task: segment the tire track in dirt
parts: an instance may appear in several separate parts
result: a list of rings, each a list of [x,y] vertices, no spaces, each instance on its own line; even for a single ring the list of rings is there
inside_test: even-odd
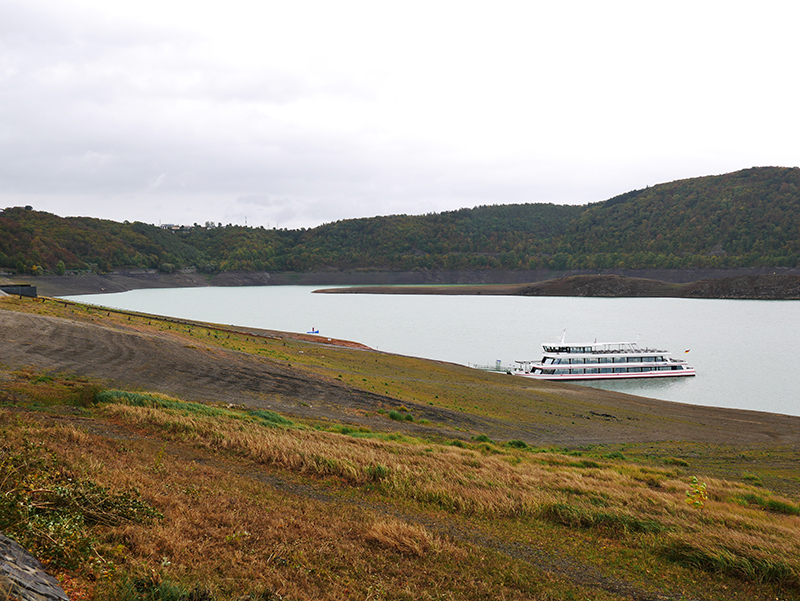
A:
[[[49,371],[62,372],[101,379],[112,386],[140,389],[172,395],[191,401],[235,403],[255,408],[274,410],[291,417],[338,421],[372,427],[380,420],[380,428],[431,434],[438,431],[447,436],[454,436],[449,428],[458,429],[462,437],[491,428],[491,421],[445,409],[419,405],[414,412],[434,423],[426,426],[407,422],[401,423],[374,416],[378,408],[398,408],[402,403],[390,397],[350,388],[341,383],[307,374],[254,355],[219,348],[207,349],[165,333],[151,334],[100,324],[0,310],[0,329],[7,344],[0,344],[0,363],[15,368],[30,366]]]

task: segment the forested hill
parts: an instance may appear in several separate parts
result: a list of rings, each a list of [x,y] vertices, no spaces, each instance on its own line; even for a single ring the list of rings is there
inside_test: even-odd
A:
[[[308,230],[273,230],[237,226],[185,228],[175,232],[142,223],[120,223],[90,218],[64,218],[26,208],[9,208],[0,213],[0,268],[21,273],[91,269],[101,272],[124,267],[157,268],[167,271],[194,265],[203,271],[303,271],[337,269],[411,270],[416,269],[539,269],[797,267],[800,250],[800,169],[770,167],[749,169],[729,174],[682,180],[629,192],[605,201],[583,206],[536,204],[486,206],[421,216],[402,215],[339,221]]]

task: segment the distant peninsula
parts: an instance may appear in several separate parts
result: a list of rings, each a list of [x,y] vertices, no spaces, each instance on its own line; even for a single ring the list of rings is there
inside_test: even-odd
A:
[[[558,278],[541,282],[522,284],[447,285],[415,286],[366,286],[322,289],[314,292],[335,294],[403,294],[455,295],[563,296],[598,297],[667,297],[733,299],[782,300],[800,299],[800,275],[786,274],[760,274],[707,279],[681,284],[666,281],[614,275],[582,275]]]

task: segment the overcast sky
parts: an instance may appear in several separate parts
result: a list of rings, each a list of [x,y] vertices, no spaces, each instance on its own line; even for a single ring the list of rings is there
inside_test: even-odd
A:
[[[766,165],[800,166],[800,84],[798,78],[800,3],[793,1],[497,1],[273,1],[95,0],[0,0],[0,206],[30,205],[62,216],[79,215],[153,223],[213,222],[299,228],[347,218],[437,212],[480,205],[537,202],[584,204],[657,183]]]

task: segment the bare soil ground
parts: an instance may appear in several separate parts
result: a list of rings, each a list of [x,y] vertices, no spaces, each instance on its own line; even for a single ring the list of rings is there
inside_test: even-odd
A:
[[[0,329],[3,333],[0,364],[12,369],[30,367],[56,373],[69,373],[94,378],[111,387],[159,392],[194,401],[232,403],[277,411],[290,417],[347,423],[382,429],[391,428],[461,438],[481,432],[497,440],[519,439],[535,445],[567,445],[651,442],[673,440],[738,445],[763,443],[793,445],[800,443],[800,417],[672,403],[578,386],[544,382],[531,382],[454,365],[419,361],[446,371],[448,377],[480,389],[482,395],[507,398],[513,406],[506,418],[454,410],[445,407],[399,400],[389,395],[367,391],[284,362],[189,340],[174,329],[160,331],[153,327],[148,329],[83,314],[70,319],[0,309]],[[375,412],[404,406],[412,407],[418,422],[393,422]],[[388,355],[363,349],[364,356],[377,362]],[[248,330],[248,333],[277,338],[280,333]]]

